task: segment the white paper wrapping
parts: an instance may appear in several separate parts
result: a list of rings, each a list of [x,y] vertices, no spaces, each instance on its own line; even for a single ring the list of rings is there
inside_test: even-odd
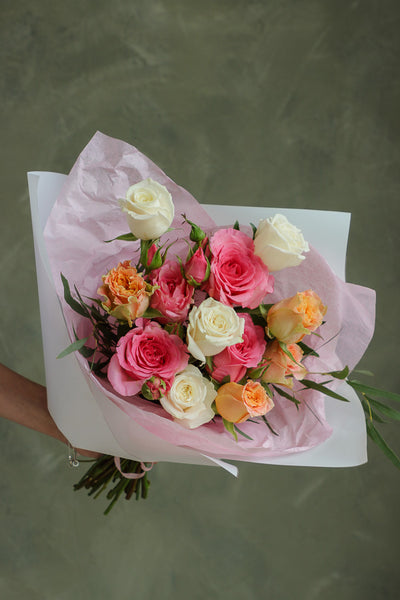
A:
[[[106,398],[95,385],[89,385],[74,355],[70,355],[58,361],[56,357],[70,342],[53,282],[43,236],[43,231],[52,207],[65,181],[66,175],[42,172],[30,172],[28,176],[35,250],[49,410],[57,425],[73,446],[137,460],[175,462],[222,466],[233,474],[238,471],[235,466],[187,448],[175,446],[150,433],[131,420],[127,419],[124,412]],[[344,384],[338,391],[351,401],[347,403],[326,399],[326,418],[333,430],[331,437],[320,445],[307,451],[276,458],[251,458],[251,462],[283,465],[341,467],[359,465],[367,461],[365,421],[361,405],[354,391]],[[206,210],[218,225],[226,225],[235,220],[258,223],[259,219],[280,212],[302,229],[305,237],[325,258],[336,275],[345,279],[345,261],[350,219],[349,213],[307,210],[217,206],[207,205]]]

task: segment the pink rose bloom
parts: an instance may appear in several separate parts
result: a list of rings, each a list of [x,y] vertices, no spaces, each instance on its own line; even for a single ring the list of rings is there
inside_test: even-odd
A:
[[[189,355],[186,346],[178,336],[168,334],[157,322],[144,319],[138,319],[135,327],[119,340],[116,352],[109,363],[107,375],[111,384],[116,391],[123,396],[131,396],[139,393],[144,382],[152,377],[159,377],[165,381],[167,390],[171,387],[175,375],[186,367],[188,363]]]
[[[245,324],[243,336],[243,342],[227,347],[221,352],[213,357],[214,369],[211,376],[218,381],[222,381],[222,379],[228,375],[230,376],[230,381],[237,382],[241,380],[245,375],[248,368],[252,368],[257,366],[262,358],[266,348],[266,342],[264,338],[264,329],[260,326],[254,325],[250,315],[245,313],[240,317],[245,320]]]
[[[200,246],[193,255],[185,265],[184,267],[186,276],[189,281],[193,280],[197,284],[201,284],[207,277],[209,269],[209,264],[203,249]]]
[[[238,305],[252,309],[257,307],[263,300],[265,296],[273,291],[274,278],[269,273],[268,269],[261,259],[254,254],[254,243],[252,239],[241,231],[230,229],[221,229],[215,233],[211,240],[210,245],[212,254],[211,269],[208,291],[209,295],[221,302],[231,306]]]
[[[165,317],[169,321],[179,322],[184,321],[187,317],[190,306],[193,301],[193,296],[194,288],[186,281],[181,272],[180,264],[176,261],[166,260],[164,264],[159,268],[151,272],[150,277],[153,286],[158,286],[158,288],[151,297],[150,302],[150,307],[160,311]]]

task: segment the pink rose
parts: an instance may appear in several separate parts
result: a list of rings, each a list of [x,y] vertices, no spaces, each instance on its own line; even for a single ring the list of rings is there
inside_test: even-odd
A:
[[[138,319],[135,327],[119,340],[116,352],[109,363],[107,376],[114,389],[123,396],[131,396],[139,393],[144,382],[153,377],[160,377],[165,383],[168,390],[171,386],[175,375],[187,366],[189,357],[186,345],[178,336],[168,334],[157,322],[144,319]]]
[[[193,283],[199,285],[208,278],[210,269],[209,263],[203,250],[200,246],[193,255],[185,265],[184,268],[186,277],[190,283]]]
[[[262,358],[266,348],[266,342],[264,338],[264,329],[260,326],[254,324],[249,314],[244,313],[240,316],[245,320],[245,324],[243,336],[243,342],[227,347],[213,358],[214,369],[211,376],[218,381],[222,381],[225,376],[230,375],[230,381],[238,382],[245,376],[247,368],[252,368],[257,366]]]
[[[179,322],[184,321],[187,317],[190,306],[193,301],[193,295],[194,289],[183,277],[179,263],[171,260],[166,260],[164,264],[159,268],[151,272],[150,277],[153,286],[158,286],[151,298],[150,303],[151,307],[161,312],[165,317],[169,321]]]
[[[252,309],[257,307],[268,293],[272,293],[274,278],[269,273],[268,269],[259,257],[254,254],[254,243],[252,239],[239,230],[231,229],[221,229],[214,234],[210,243],[212,255],[208,294],[223,303],[231,306],[238,305]]]

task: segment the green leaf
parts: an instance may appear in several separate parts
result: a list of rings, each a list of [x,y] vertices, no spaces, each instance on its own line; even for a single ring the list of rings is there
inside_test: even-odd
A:
[[[286,344],[280,341],[279,340],[279,345],[283,351],[293,362],[299,366],[303,366],[301,364],[296,361],[292,354],[288,349]]]
[[[63,284],[64,292],[64,298],[68,305],[76,312],[82,316],[89,317],[89,313],[87,309],[83,304],[83,306],[72,297],[68,281],[61,272],[61,279]]]
[[[361,397],[361,403],[364,410],[369,419],[369,420],[373,420],[379,423],[385,423],[385,422],[371,407],[368,401],[366,401],[364,397]]]
[[[233,229],[238,230],[240,230],[240,225],[238,220],[236,220],[233,226]]]
[[[57,360],[63,358],[69,354],[71,353],[79,350],[84,346],[88,339],[88,337],[77,340],[71,344],[57,356]]]
[[[83,347],[79,349],[79,353],[85,358],[87,359],[93,356],[94,352],[95,352],[95,348],[92,348],[84,346]],[[73,328],[75,339],[77,342],[79,339],[79,338],[75,330],[75,328]]]
[[[274,435],[279,437],[279,435],[272,427],[265,416],[266,415],[262,415],[262,418],[265,423],[273,435]]]
[[[343,396],[337,393],[326,387],[322,384],[317,383],[313,381],[305,379],[304,378],[301,382],[305,387],[313,389],[322,393],[326,395],[345,402],[349,402],[349,400]]]
[[[272,304],[260,304],[259,306],[259,310],[262,317],[266,320],[267,318],[268,313],[269,309],[274,305]]]
[[[314,356],[319,357],[319,354],[312,348],[303,342],[297,342],[297,345],[303,350],[304,356]]]
[[[257,231],[257,227],[252,223],[250,223],[251,229],[252,227],[253,237],[253,241],[254,239]]]
[[[247,439],[251,441],[254,439],[248,435],[242,431],[242,430],[238,428],[236,424],[234,424],[234,430],[242,436]]]
[[[363,394],[368,394],[374,396],[385,398],[390,400],[394,400],[400,402],[400,394],[395,393],[376,388],[362,383],[356,380],[347,380],[347,383],[357,391]]]
[[[370,372],[372,371],[366,370],[355,369],[351,372],[356,373],[358,373],[367,376],[374,376],[374,373]]]
[[[152,401],[154,401],[154,399],[153,395],[148,386],[147,383],[142,384],[141,393],[143,395],[145,399]]]
[[[399,411],[376,400],[368,396],[364,396],[370,404],[377,410],[384,415],[394,420],[400,421],[400,411]]]
[[[298,407],[301,403],[300,401],[296,399],[294,395],[291,395],[285,391],[273,385],[274,390],[280,395],[285,398],[296,404],[297,409]]]
[[[264,382],[265,381],[260,381],[260,383],[263,388],[266,392],[269,397],[272,398],[273,398],[273,393],[270,388],[268,383]]]
[[[334,371],[322,373],[322,374],[326,375],[330,375],[338,379],[344,379],[348,376],[349,372],[349,369],[347,365],[340,371]]]
[[[145,318],[150,319],[162,317],[164,316],[161,312],[153,308],[147,308],[143,315],[142,314],[143,318]]]
[[[109,240],[105,240],[105,243],[109,243],[113,241],[119,240],[124,241],[137,241],[138,239],[133,233],[129,232],[129,233],[121,235],[115,238]]]
[[[222,417],[224,428],[231,434],[232,434],[236,442],[238,439],[237,434],[235,430],[234,423],[232,423],[228,421]]]
[[[252,369],[250,369],[247,373],[247,377],[248,377],[254,380],[259,379],[260,379],[263,374],[267,368],[265,365],[264,366],[256,367]]]
[[[385,441],[381,435],[368,418],[366,421],[367,432],[369,436],[378,446],[395,466],[400,469],[400,461],[398,457],[388,445]]]
[[[211,356],[206,356],[206,364],[210,371],[213,371],[213,357]]]

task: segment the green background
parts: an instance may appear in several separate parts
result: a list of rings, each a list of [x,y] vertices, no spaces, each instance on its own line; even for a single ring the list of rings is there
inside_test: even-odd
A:
[[[376,384],[398,392],[399,282],[399,44],[400,4],[396,1],[180,0],[2,1],[1,11],[1,229],[0,360],[28,377],[45,382],[26,174],[29,169],[68,172],[79,153],[97,129],[135,145],[203,203],[292,207],[351,211],[352,217],[347,266],[347,280],[377,289],[376,335],[360,365],[376,373]],[[122,502],[107,519],[102,514],[104,500],[93,501],[70,488],[79,475],[67,467],[65,447],[53,440],[3,420],[0,424],[1,466],[0,493],[0,595],[3,600],[186,599],[373,600],[398,598],[399,584],[399,473],[375,447],[369,446],[369,464],[353,469],[292,468],[242,464],[238,481],[218,469],[160,463],[151,474],[152,490],[147,502]],[[392,446],[400,450],[396,426],[387,424],[384,434]]]

